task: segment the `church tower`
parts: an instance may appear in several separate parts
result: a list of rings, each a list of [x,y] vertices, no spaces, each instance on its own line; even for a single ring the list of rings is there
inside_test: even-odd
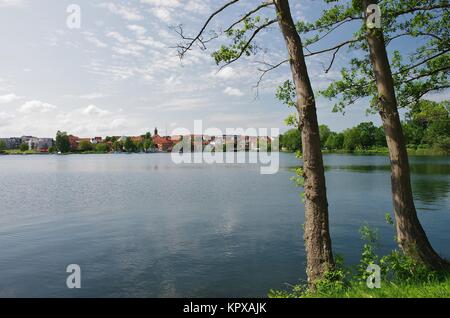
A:
[[[158,136],[158,130],[156,127],[154,131],[154,136]]]

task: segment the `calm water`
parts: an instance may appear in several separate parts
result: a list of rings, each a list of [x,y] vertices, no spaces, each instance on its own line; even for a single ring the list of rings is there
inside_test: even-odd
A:
[[[295,283],[304,278],[305,259],[302,238],[303,209],[298,190],[290,179],[297,161],[292,154],[281,154],[281,170],[276,175],[260,175],[258,165],[173,165],[168,154],[151,155],[5,156],[0,156],[0,296],[51,297],[138,297],[265,296],[270,288],[284,288],[287,283]],[[360,247],[358,228],[365,223],[379,228],[383,252],[393,248],[394,229],[383,222],[385,213],[391,211],[388,158],[377,156],[326,155],[326,162],[332,238],[335,252],[343,254],[348,264],[357,261]],[[413,185],[419,215],[433,245],[442,255],[450,257],[450,158],[414,157],[412,161]],[[82,273],[82,290],[68,290],[65,285],[67,264],[81,265]]]

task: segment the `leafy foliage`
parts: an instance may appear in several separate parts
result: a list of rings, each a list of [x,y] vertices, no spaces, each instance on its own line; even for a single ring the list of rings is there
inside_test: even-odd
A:
[[[108,144],[104,143],[100,143],[95,146],[95,151],[99,153],[106,153],[110,151]]]
[[[269,297],[276,298],[341,297],[448,297],[450,290],[450,273],[433,271],[418,263],[398,250],[394,250],[387,255],[379,258],[377,251],[379,247],[378,232],[367,225],[360,228],[361,237],[364,242],[361,252],[361,261],[354,267],[346,267],[342,256],[336,257],[336,267],[325,275],[325,278],[317,283],[314,289],[310,289],[306,284],[291,285],[288,290],[269,290]],[[381,267],[382,289],[368,289],[366,283],[369,273],[365,270],[369,264],[377,264]]]
[[[79,151],[84,152],[88,152],[94,150],[94,148],[90,141],[86,140],[82,140],[79,144],[78,149]]]
[[[406,115],[406,121],[404,125],[404,133],[408,146],[413,148],[424,147],[436,148],[448,153],[450,152],[450,118],[449,114],[450,108],[450,101],[445,101],[440,103],[423,100],[414,105]]]
[[[258,50],[258,46],[252,41],[254,36],[262,29],[271,24],[271,21],[267,18],[261,18],[259,15],[254,17],[249,17],[245,19],[239,24],[240,28],[233,28],[226,30],[226,36],[232,40],[231,44],[227,45],[222,45],[219,49],[212,53],[212,56],[218,66],[221,62],[230,63],[238,59],[242,56],[250,56],[256,54]]]
[[[136,151],[136,146],[133,142],[131,138],[127,137],[125,140],[124,144],[124,148],[126,152],[130,153]]]
[[[70,150],[70,144],[69,137],[66,132],[64,132],[58,131],[56,135],[55,141],[55,145],[57,150],[62,153],[68,153]]]
[[[0,153],[1,153],[5,152],[3,151],[6,150],[6,145],[5,141],[0,139]]]
[[[405,59],[397,50],[392,51],[390,58],[399,107],[408,107],[418,103],[423,96],[430,92],[449,88],[448,73],[450,68],[449,37],[449,7],[448,0],[382,0],[378,2],[382,12],[382,26],[383,34],[378,35],[385,37],[387,46],[399,38],[409,38],[421,44]],[[336,101],[334,111],[341,111],[361,98],[371,97],[370,106],[371,111],[378,111],[378,95],[375,85],[375,80],[371,68],[367,45],[363,36],[367,31],[365,23],[360,23],[360,27],[355,29],[353,37],[354,41],[348,44],[353,52],[358,51],[360,57],[351,59],[348,65],[341,70],[341,79],[332,83],[328,88],[321,92],[323,96]],[[319,41],[345,23],[355,20],[361,20],[362,9],[360,0],[346,0],[333,5],[323,12],[321,17],[313,23],[298,23],[297,28],[300,33],[314,34],[306,42],[310,45]],[[326,3],[333,3],[337,0],[325,0]]]

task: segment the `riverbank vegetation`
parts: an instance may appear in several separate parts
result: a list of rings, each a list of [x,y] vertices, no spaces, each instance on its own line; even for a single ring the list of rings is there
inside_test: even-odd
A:
[[[378,257],[379,243],[378,232],[365,225],[359,230],[364,243],[361,250],[361,258],[359,264],[352,266],[345,266],[343,257],[337,255],[335,268],[327,273],[324,278],[317,282],[313,289],[306,283],[294,285],[284,290],[271,290],[268,296],[274,298],[420,298],[450,298],[450,271],[434,271],[406,255],[401,250],[395,250],[382,257]],[[372,270],[367,269],[374,265],[379,265],[380,271],[380,285],[376,285]],[[390,224],[393,224],[389,216]]]
[[[102,154],[114,152],[136,153],[152,151],[155,147],[153,143],[151,133],[148,132],[144,135],[140,136],[139,140],[134,140],[130,137],[125,137],[121,138],[108,136],[102,141],[93,143],[89,140],[82,140],[75,144],[75,147],[70,141],[70,136],[65,132],[58,131],[55,140],[55,147],[49,148],[49,153],[58,153],[67,154],[71,153],[90,154]]]
[[[412,155],[446,155],[450,154],[450,101],[438,102],[423,100],[412,107],[410,111],[406,113],[402,126],[406,141],[408,153]],[[332,132],[329,127],[325,125],[320,126],[321,145],[324,152],[349,153],[380,154],[389,154],[383,127],[377,127],[371,122],[365,122],[341,132]],[[280,136],[280,148],[289,151],[296,151],[301,150],[301,141],[299,129],[292,129]]]

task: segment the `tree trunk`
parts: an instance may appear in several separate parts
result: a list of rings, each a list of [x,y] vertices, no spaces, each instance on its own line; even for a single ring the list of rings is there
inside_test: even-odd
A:
[[[299,35],[296,30],[291,14],[288,0],[274,0],[280,27],[284,37],[289,56],[291,69],[296,90],[297,100],[297,109],[299,113],[299,119],[302,138],[303,156],[303,169],[305,204],[305,216],[304,235],[307,263],[307,271],[308,281],[311,287],[319,279],[324,277],[325,272],[333,268],[334,264],[330,234],[329,230],[328,207],[323,161],[321,150],[319,128],[317,118],[315,100],[308,73],[303,52],[303,46]]]
[[[410,179],[410,172],[407,151],[398,110],[394,84],[382,30],[378,29],[367,29],[367,39],[369,47],[371,63],[372,63],[376,80],[380,108],[379,112],[382,120],[388,146],[391,164],[391,181],[394,212],[396,221],[397,241],[399,245],[405,254],[433,269],[443,269],[449,264],[437,254],[432,247],[419,221],[414,203]],[[367,6],[371,4],[377,4],[378,1],[370,0],[363,0],[365,14],[367,19]]]

